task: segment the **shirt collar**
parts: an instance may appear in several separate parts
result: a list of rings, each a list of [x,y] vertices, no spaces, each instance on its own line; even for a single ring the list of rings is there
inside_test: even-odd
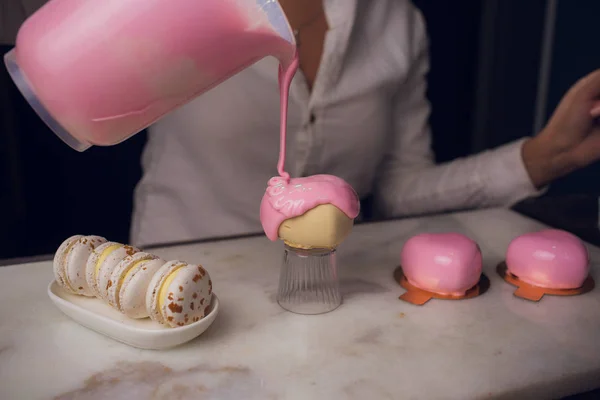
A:
[[[323,0],[324,9],[330,30],[343,28],[348,28],[348,34],[353,25],[356,13],[357,3],[358,0]]]
[[[325,15],[328,22],[329,30],[326,36],[324,49],[318,74],[323,81],[319,83],[319,87],[314,87],[319,93],[313,93],[313,99],[322,98],[331,87],[336,85],[341,73],[344,59],[349,46],[350,38],[355,23],[357,4],[359,0],[323,0]]]

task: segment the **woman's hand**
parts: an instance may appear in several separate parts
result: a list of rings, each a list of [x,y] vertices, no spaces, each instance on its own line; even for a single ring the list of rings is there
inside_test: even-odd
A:
[[[536,187],[540,188],[548,184],[552,181],[578,169],[586,166],[600,159],[600,125],[598,119],[600,115],[600,69],[586,76],[573,85],[562,99],[545,128],[536,136],[526,142],[523,147],[523,160],[532,181]]]

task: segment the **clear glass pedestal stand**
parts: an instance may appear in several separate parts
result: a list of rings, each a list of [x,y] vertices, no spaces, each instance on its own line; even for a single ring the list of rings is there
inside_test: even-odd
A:
[[[283,309],[297,314],[312,315],[331,312],[340,306],[342,302],[342,297],[340,292],[335,249],[298,249],[285,245],[283,261],[281,266],[279,286],[277,297],[277,302]]]

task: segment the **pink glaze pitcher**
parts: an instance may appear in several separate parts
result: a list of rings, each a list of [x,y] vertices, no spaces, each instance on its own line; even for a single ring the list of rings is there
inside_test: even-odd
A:
[[[5,63],[12,78],[28,102],[51,129],[67,144],[78,151],[83,151],[94,145],[113,145],[123,141],[147,127],[171,111],[183,105],[266,56],[278,57],[284,68],[292,62],[296,49],[294,35],[277,0],[51,0],[21,25],[15,48],[5,55]]]

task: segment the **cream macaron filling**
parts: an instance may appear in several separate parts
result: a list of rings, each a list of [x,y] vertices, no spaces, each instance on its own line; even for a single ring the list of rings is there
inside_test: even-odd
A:
[[[173,260],[163,265],[155,274],[148,288],[146,296],[146,305],[149,316],[156,322],[175,328],[195,323],[206,316],[210,312],[212,289],[210,277],[205,269],[200,265]]]
[[[141,260],[135,263],[128,267],[126,271],[119,280],[118,283],[118,289],[121,289],[120,288],[126,279],[139,267],[143,264],[152,259],[153,258],[146,258],[148,259]]]
[[[171,284],[176,277],[178,272],[187,264],[183,263],[174,267],[163,281],[160,287],[158,294],[158,299],[157,303],[159,312],[162,316],[162,310],[169,297],[169,288]]]
[[[102,264],[105,262],[109,255],[118,249],[122,247],[124,247],[124,245],[120,244],[114,244],[104,249],[95,265],[94,276],[97,280]]]
[[[129,265],[122,271],[120,276],[117,282],[114,294],[114,299],[117,308],[121,309],[120,294],[121,289],[125,281],[132,275],[144,264],[148,262],[156,259],[156,257],[149,254],[138,261],[133,262]]]
[[[84,236],[75,241],[65,257],[65,273],[67,282],[77,295],[92,296],[93,293],[87,281],[86,272],[87,262],[94,251],[96,247],[105,243],[106,239],[99,236],[92,235],[90,236]]]

